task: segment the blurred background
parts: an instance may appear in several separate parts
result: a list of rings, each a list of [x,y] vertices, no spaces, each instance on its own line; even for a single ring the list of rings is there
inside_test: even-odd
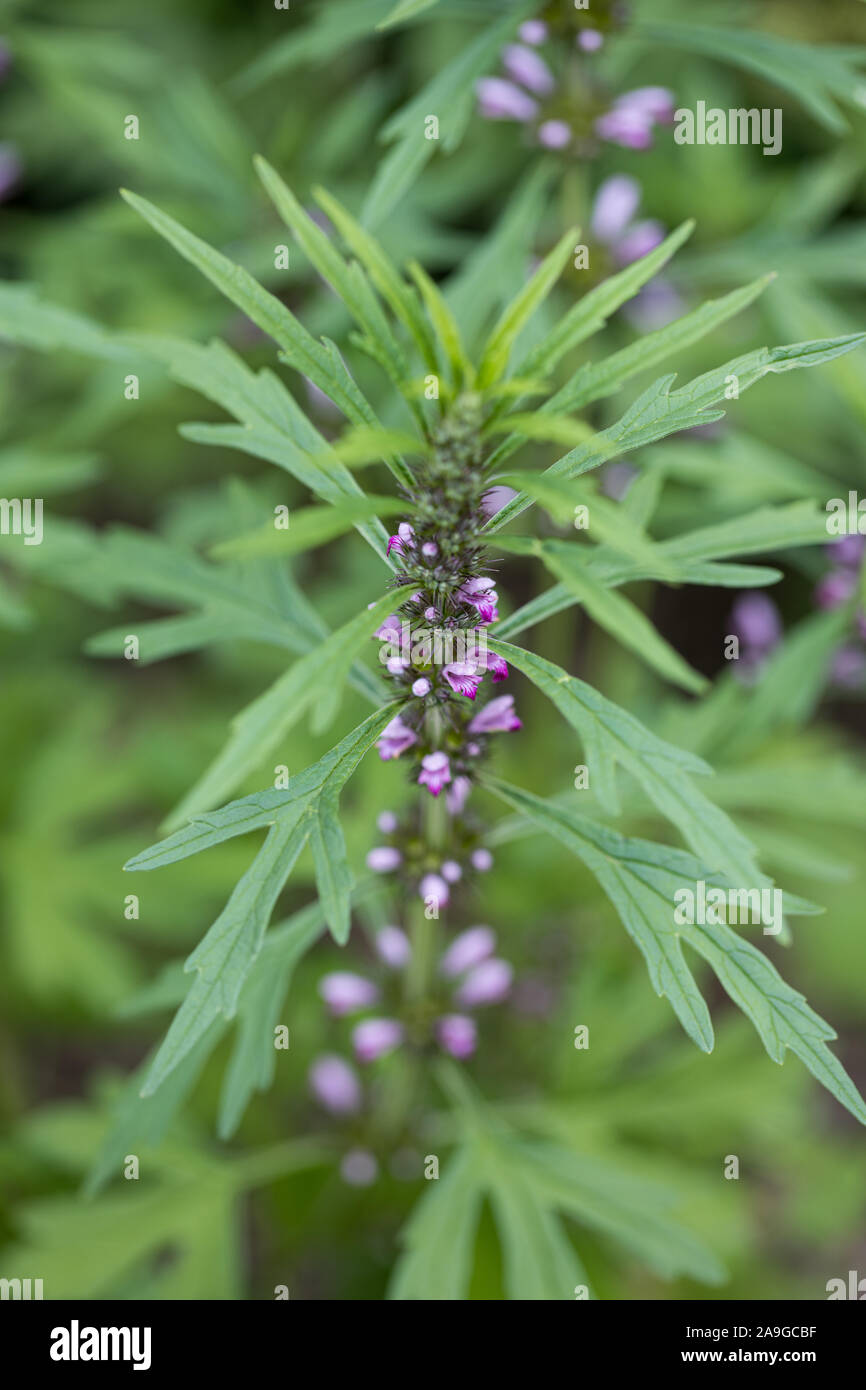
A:
[[[866,326],[866,7],[854,0],[594,6],[605,43],[583,49],[567,6],[517,7],[550,28],[542,52],[557,80],[550,111],[576,128],[634,87],[664,86],[679,104],[783,109],[784,148],[676,146],[666,129],[645,150],[589,139],[568,150],[544,147],[530,123],[484,118],[475,81],[502,74],[504,0],[414,5],[405,22],[377,31],[394,0],[299,0],[286,11],[236,0],[41,3],[0,3],[0,277],[51,305],[119,331],[225,338],[253,366],[275,363],[271,347],[119,199],[119,185],[145,195],[260,278],[314,331],[347,342],[344,312],[293,247],[288,270],[274,271],[274,244],[289,239],[251,170],[261,151],[308,206],[319,183],[364,217],[397,261],[419,260],[451,296],[471,340],[572,220],[581,223],[592,269],[568,279],[545,309],[547,323],[617,264],[618,248],[593,233],[593,202],[609,177],[626,174],[640,186],[639,216],[669,230],[694,217],[697,230],[662,276],[664,287],[586,346],[592,359],[767,271],[779,275],[759,301],[663,366],[684,380],[753,347],[856,331]],[[258,460],[184,438],[181,424],[221,413],[155,369],[142,369],[139,401],[124,398],[129,352],[95,335],[91,353],[67,352],[63,316],[51,310],[22,343],[9,295],[0,304],[0,493],[45,497],[45,544],[0,540],[0,1271],[45,1277],[47,1297],[268,1298],[284,1283],[294,1298],[380,1299],[418,1186],[395,1164],[364,1189],[340,1181],[332,1163],[285,1176],[280,1144],[328,1128],[306,1091],[306,1070],[316,1053],[343,1045],[316,996],[317,979],[342,958],[324,941],[300,962],[280,1018],[291,1027],[292,1049],[231,1134],[217,1137],[217,1112],[234,1041],[231,1028],[162,1107],[130,1120],[132,1074],[162,1033],[177,999],[175,969],[212,921],[253,852],[244,839],[131,883],[121,864],[156,838],[159,825],[222,745],[229,719],[285,668],[285,651],[236,639],[141,666],[84,650],[100,633],[195,609],[194,586],[171,568],[178,548],[192,560],[261,506],[308,501],[290,478]],[[458,924],[492,923],[521,983],[508,1007],[489,1019],[472,1072],[485,1093],[531,1109],[541,1130],[670,1188],[678,1216],[725,1264],[725,1283],[667,1282],[596,1230],[574,1239],[601,1298],[825,1298],[826,1281],[866,1267],[862,1134],[792,1057],[778,1069],[720,990],[709,992],[719,1043],[707,1058],[684,1037],[593,880],[555,846],[503,824],[493,832],[494,870],[460,904]],[[866,1087],[864,882],[866,645],[858,628],[840,629],[837,605],[857,578],[858,559],[818,545],[768,559],[785,573],[767,610],[742,610],[736,590],[644,586],[640,599],[664,633],[715,686],[701,703],[672,694],[572,609],[532,631],[535,647],[719,769],[714,796],[742,822],[784,887],[826,906],[825,916],[796,920],[793,943],[763,947],[839,1033],[836,1050],[862,1091]],[[815,371],[767,379],[716,424],[629,459],[664,481],[654,534],[668,536],[766,504],[866,491],[866,354],[861,350]],[[513,677],[523,732],[500,750],[502,774],[547,795],[568,791],[582,750],[535,690]],[[381,595],[381,578],[371,552],[356,538],[323,546],[294,566],[294,578],[331,625]],[[410,798],[399,770],[367,757],[343,798],[351,860],[361,865],[375,815]],[[117,1171],[125,1153],[148,1154],[154,1184],[109,1184],[85,1202],[79,1188],[94,1161]],[[503,1297],[495,1228],[484,1213],[471,1296]],[[439,113],[443,138],[419,168],[406,142],[406,112]],[[513,611],[545,582],[513,558],[499,589]],[[287,738],[282,762],[306,767],[329,745],[302,725]],[[282,918],[311,900],[312,868],[302,862],[277,910]],[[326,435],[340,422],[296,377],[289,385]],[[602,427],[648,382],[641,376],[589,414]],[[372,366],[356,354],[351,363],[385,419],[389,406]],[[733,671],[722,650],[732,631],[754,646],[748,670]],[[116,544],[118,526],[150,535],[132,564]],[[636,795],[623,826],[664,836]],[[367,711],[352,693],[339,716],[346,730]],[[606,486],[622,497],[632,472],[613,464]],[[357,966],[369,953],[360,928],[347,952]],[[740,1181],[721,1179],[725,1155],[740,1157]],[[593,1046],[577,1055],[572,1032],[587,1023]],[[127,116],[138,116],[139,139],[123,138]]]

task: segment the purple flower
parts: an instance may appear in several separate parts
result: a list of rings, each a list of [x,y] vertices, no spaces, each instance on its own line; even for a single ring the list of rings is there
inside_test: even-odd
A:
[[[448,664],[442,668],[442,674],[454,692],[474,700],[481,682],[483,674],[473,662],[459,662]]]
[[[850,688],[859,687],[866,679],[866,654],[861,647],[847,645],[839,648],[834,657],[831,670],[831,678],[838,685]]]
[[[488,651],[486,657],[487,669],[491,674],[493,682],[498,682],[508,677],[508,667],[506,661],[500,656],[492,652]]]
[[[443,878],[450,884],[458,882],[462,877],[462,870],[460,864],[454,860],[446,860],[441,865],[441,873]]]
[[[439,966],[440,972],[448,978],[463,974],[491,956],[495,948],[496,940],[494,932],[487,926],[474,926],[460,933],[452,942],[442,957]]]
[[[514,711],[514,698],[511,694],[494,698],[476,714],[467,726],[470,733],[485,734],[518,731],[522,726]]]
[[[381,873],[386,873],[394,871],[402,861],[402,854],[398,848],[386,846],[373,848],[366,857],[367,866],[372,872]]]
[[[849,600],[857,589],[857,575],[849,570],[833,570],[822,577],[815,591],[815,600],[818,606],[823,609],[832,609],[840,606]]]
[[[640,112],[656,123],[670,123],[674,117],[674,95],[669,89],[658,86],[647,86],[630,91],[617,98],[615,105],[616,109]]]
[[[438,796],[446,785],[451,779],[450,766],[447,754],[441,751],[435,751],[422,758],[421,770],[417,780],[419,785],[425,785],[433,796]]]
[[[357,1112],[361,1103],[361,1086],[356,1074],[348,1062],[338,1055],[326,1054],[316,1059],[310,1068],[308,1078],[311,1091],[322,1106],[334,1114],[352,1114]]]
[[[401,523],[396,534],[389,537],[386,554],[390,554],[392,549],[401,555],[405,554],[407,549],[415,548],[415,536],[414,529],[409,523]]]
[[[471,857],[470,861],[473,867],[479,872],[488,872],[493,866],[493,857],[488,849],[481,847],[473,851]]]
[[[471,790],[472,782],[467,776],[456,776],[446,791],[446,804],[450,815],[459,815],[462,811]]]
[[[835,563],[847,567],[859,569],[863,561],[866,548],[866,536],[858,534],[851,534],[840,538],[832,543],[828,548]]]
[[[379,992],[376,986],[365,977],[348,972],[334,972],[323,977],[319,983],[319,994],[333,1015],[340,1017],[372,1006],[378,1000]]]
[[[612,244],[622,237],[636,212],[641,200],[641,187],[637,180],[628,175],[618,174],[607,178],[599,187],[593,205],[591,217],[591,227],[595,236],[604,243]]]
[[[391,614],[387,617],[373,635],[381,640],[394,644],[398,643],[401,638],[401,621],[398,615]]]
[[[408,964],[411,957],[411,947],[408,936],[399,928],[391,925],[385,925],[377,933],[375,939],[375,948],[381,960],[391,969],[403,969]]]
[[[635,328],[642,332],[649,332],[663,327],[682,315],[685,309],[684,301],[672,285],[660,278],[656,278],[645,285],[638,295],[626,306],[625,313]]]
[[[525,44],[540,45],[545,41],[548,35],[548,29],[546,23],[537,19],[532,19],[523,23],[518,30],[519,37]]]
[[[743,594],[737,599],[731,612],[730,622],[735,632],[749,649],[751,655],[766,655],[777,645],[782,635],[782,625],[776,605],[768,596],[759,592]]]
[[[382,811],[377,819],[377,828],[384,834],[390,834],[397,830],[398,823],[396,815],[390,811]]]
[[[600,137],[629,149],[644,150],[652,146],[652,122],[643,112],[615,107],[595,120],[595,130]]]
[[[431,540],[423,544],[421,548],[422,555],[429,559],[435,558],[439,553],[437,544]]]
[[[603,35],[595,29],[588,28],[580,31],[577,41],[579,47],[586,52],[596,52],[602,48],[604,41]]]
[[[430,692],[431,686],[431,682],[425,677],[420,677],[414,681],[411,688],[414,696],[421,698],[425,697]]]
[[[498,617],[497,603],[498,599],[495,588],[495,583],[492,579],[481,577],[467,579],[455,592],[455,598],[462,602],[475,608],[482,623],[487,624],[495,621]]]
[[[543,147],[549,149],[563,149],[571,142],[573,132],[567,122],[560,119],[552,119],[542,123],[538,130],[538,140]]]
[[[500,511],[510,501],[518,495],[516,490],[506,485],[495,485],[486,491],[481,500],[481,511],[484,517],[488,519]]]
[[[502,57],[503,65],[509,77],[537,95],[545,96],[551,93],[555,85],[553,75],[544,60],[531,49],[519,44],[510,44],[504,49]]]
[[[398,757],[407,749],[417,742],[417,734],[402,721],[399,715],[396,715],[383,730],[377,743],[381,760],[388,760]]]
[[[527,122],[533,119],[538,109],[537,103],[515,84],[504,79],[495,77],[485,77],[476,82],[476,90],[481,114],[485,119],[496,120],[512,120],[520,122]]]
[[[502,1001],[509,993],[513,978],[513,970],[509,963],[498,958],[484,960],[470,971],[457,991],[455,997],[456,1001],[463,1007],[475,1007],[491,1005]]]
[[[353,1043],[358,1061],[369,1062],[384,1056],[402,1043],[404,1035],[403,1026],[398,1020],[386,1018],[365,1019],[354,1028],[352,1036]]]
[[[437,1039],[442,1048],[456,1058],[465,1059],[474,1053],[477,1043],[477,1030],[474,1020],[464,1015],[452,1014],[438,1018],[435,1027]]]
[[[447,882],[439,874],[431,873],[424,876],[419,885],[418,889],[419,897],[425,901],[431,898],[438,908],[444,908],[448,903],[450,894]]]
[[[620,264],[627,265],[641,259],[657,247],[665,239],[666,231],[662,223],[654,219],[646,219],[632,225],[617,242],[616,257]]]

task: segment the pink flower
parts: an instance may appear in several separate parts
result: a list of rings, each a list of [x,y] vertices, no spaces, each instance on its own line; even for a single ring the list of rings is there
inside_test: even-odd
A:
[[[372,1006],[378,999],[378,990],[374,984],[365,977],[348,972],[333,972],[323,977],[319,983],[319,993],[331,1012],[338,1017]]]
[[[525,122],[532,120],[538,110],[537,103],[515,84],[504,79],[495,77],[485,77],[476,82],[476,89],[481,115],[486,119]]]
[[[511,694],[494,698],[476,714],[467,726],[470,733],[485,734],[516,731],[522,727],[521,722],[514,713],[514,698]]]
[[[442,790],[451,779],[450,766],[447,754],[441,751],[435,751],[422,758],[422,768],[417,780],[419,785],[425,785],[433,796],[438,796]]]
[[[471,865],[479,872],[488,872],[493,866],[493,857],[488,849],[481,847],[473,851],[470,858]]]
[[[414,681],[411,688],[413,695],[419,698],[423,698],[430,692],[431,684],[428,679],[424,677],[420,677]]]
[[[497,958],[484,960],[470,971],[455,995],[456,1002],[464,1007],[479,1007],[501,1002],[509,993],[513,978],[513,970],[509,963]]]
[[[492,487],[485,492],[481,499],[481,510],[484,517],[488,519],[497,513],[511,500],[518,495],[515,489],[501,484]]]
[[[850,599],[856,590],[857,586],[857,575],[849,570],[832,570],[822,578],[815,591],[815,601],[820,608],[827,609],[832,609],[842,605]]]
[[[358,1112],[361,1102],[361,1090],[360,1083],[352,1067],[339,1055],[325,1054],[316,1059],[310,1068],[308,1078],[311,1091],[322,1106],[334,1114],[350,1114]]]
[[[508,677],[508,667],[506,661],[500,656],[488,650],[486,657],[487,663],[487,669],[490,673],[494,682],[502,681]]]
[[[523,23],[518,30],[518,34],[522,42],[536,46],[542,44],[548,36],[548,28],[545,22],[537,19],[532,19]]]
[[[400,642],[401,636],[401,621],[398,615],[392,615],[387,617],[376,631],[374,635],[375,637],[393,644]]]
[[[465,1059],[474,1053],[477,1043],[477,1030],[474,1020],[465,1015],[451,1014],[438,1019],[435,1026],[437,1039],[441,1047],[451,1055],[459,1059]]]
[[[458,882],[462,876],[462,870],[460,864],[454,860],[446,860],[441,865],[441,873],[443,878],[450,884]]]
[[[471,790],[472,783],[468,777],[458,775],[452,782],[446,792],[446,804],[450,815],[459,815],[462,811]]]
[[[365,1020],[358,1024],[352,1034],[353,1045],[359,1061],[370,1062],[389,1053],[402,1043],[404,1035],[403,1026],[399,1021],[387,1018],[376,1018]]]
[[[641,199],[641,187],[638,181],[630,176],[621,174],[612,176],[603,181],[596,194],[591,213],[591,227],[595,236],[604,243],[612,244],[622,236],[635,215]]]
[[[467,972],[491,956],[495,948],[496,940],[494,932],[487,926],[474,926],[460,933],[452,942],[440,960],[439,971],[447,977],[453,977]]]
[[[602,48],[604,41],[604,37],[600,32],[594,29],[588,28],[580,31],[577,41],[579,47],[585,52],[596,52]]]
[[[417,734],[402,721],[398,714],[386,725],[378,741],[377,745],[381,760],[388,760],[398,757],[407,749],[417,742]]]
[[[401,523],[396,534],[389,537],[386,554],[390,554],[392,549],[401,555],[405,554],[406,550],[415,548],[415,536],[414,529],[409,523]]]
[[[449,899],[449,888],[447,882],[438,874],[431,873],[424,876],[419,885],[418,890],[419,896],[423,901],[432,900],[438,909],[447,906]]]
[[[398,848],[386,846],[373,848],[366,857],[367,866],[372,872],[381,873],[386,873],[394,871],[402,861],[402,854]]]
[[[375,937],[375,948],[381,960],[391,969],[403,969],[408,964],[411,957],[411,947],[409,939],[399,927],[387,925],[380,928]]]
[[[487,624],[495,621],[498,617],[497,603],[498,599],[495,588],[495,583],[491,578],[477,577],[466,580],[455,592],[455,598],[475,608],[482,623]]]
[[[659,86],[647,86],[622,94],[615,102],[615,108],[641,112],[652,121],[658,123],[670,123],[674,117],[674,95],[669,89]]]
[[[538,129],[538,141],[546,149],[563,149],[571,142],[573,133],[570,126],[566,122],[559,119],[552,119],[542,123]]]
[[[643,150],[650,148],[652,144],[652,122],[644,113],[615,107],[595,120],[595,132],[602,138],[630,149]]]
[[[437,544],[431,540],[423,544],[421,548],[422,555],[429,559],[435,558],[439,553]]]
[[[398,823],[396,815],[390,811],[382,811],[377,819],[377,828],[384,834],[391,834],[397,829]]]
[[[645,219],[632,225],[619,240],[616,247],[616,258],[620,264],[627,265],[641,259],[661,244],[665,237],[666,231],[662,223],[655,219]]]
[[[509,77],[534,93],[545,97],[551,93],[555,85],[553,75],[544,60],[536,53],[520,44],[510,44],[504,49],[502,57],[503,65]]]
[[[447,682],[455,692],[474,700],[481,682],[483,674],[473,662],[460,662],[447,665],[442,668],[442,673]]]

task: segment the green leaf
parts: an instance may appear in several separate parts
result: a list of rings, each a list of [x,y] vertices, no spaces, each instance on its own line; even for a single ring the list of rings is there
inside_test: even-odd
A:
[[[578,369],[569,382],[541,408],[565,413],[578,410],[617,391],[634,375],[655,366],[701,339],[753,302],[775,278],[775,273],[771,273],[716,300],[711,300],[663,327],[640,337],[635,342],[597,363],[590,363]]]
[[[404,353],[396,339],[362,268],[358,265],[348,266],[325,234],[305,211],[276,171],[260,156],[255,156],[255,167],[278,212],[292,231],[313,265],[341,298],[366,335],[367,342],[374,347],[376,356],[405,398],[405,386],[408,376],[408,364]],[[408,481],[408,474],[402,469],[403,482]]]
[[[864,58],[862,48],[799,41],[778,35],[751,30],[741,25],[729,28],[707,25],[639,23],[634,29],[637,37],[664,45],[702,54],[716,62],[723,61],[757,74],[789,92],[828,129],[836,133],[844,133],[848,124],[837,107],[840,100],[858,106],[863,77],[860,71]]]
[[[866,1106],[848,1075],[825,1044],[836,1036],[831,1027],[809,1007],[802,995],[787,985],[767,958],[726,924],[674,924],[674,893],[684,887],[694,891],[697,881],[714,882],[699,860],[689,854],[616,834],[523,790],[485,778],[486,784],[515,809],[520,810],[584,861],[601,884],[643,954],[657,993],[666,994],[688,1034],[708,1051],[711,1045],[709,1015],[681,952],[680,939],[697,951],[711,966],[730,998],[751,1020],[772,1060],[782,1064],[786,1049],[792,1050],[815,1076],[859,1121],[866,1124]]]
[[[186,969],[198,973],[149,1069],[141,1094],[150,1095],[199,1041],[218,1016],[233,1017],[243,982],[260,950],[273,908],[311,832],[311,816],[303,805],[294,814],[283,816],[271,826],[262,848],[233,891],[227,905],[186,962]]]
[[[437,4],[439,0],[400,0],[385,19],[379,22],[376,27],[381,30],[391,27],[417,15]]]
[[[121,340],[114,338],[109,332],[87,317],[39,300],[36,290],[31,286],[0,282],[0,338],[44,351],[71,350],[107,360],[129,360],[128,351]]]
[[[478,374],[478,389],[484,390],[504,377],[514,343],[521,331],[557,281],[571,253],[579,233],[577,228],[571,228],[565,232],[551,252],[546,256],[529,281],[502,313],[482,351]]]
[[[411,1218],[400,1236],[405,1249],[394,1270],[388,1294],[389,1299],[423,1301],[461,1300],[465,1298],[471,1276],[476,1231],[481,1211],[483,1191],[476,1168],[475,1154],[470,1150],[461,1149],[451,1156],[438,1180],[428,1185],[428,1190],[416,1205]]]
[[[371,409],[345,371],[339,369],[327,347],[316,342],[285,305],[261,286],[246,270],[235,264],[148,201],[126,190],[121,190],[123,197],[143,218],[232,302],[278,344],[286,361],[326,393],[346,416],[355,422],[374,422]]]
[[[648,281],[666,264],[694,230],[695,221],[687,221],[674,231],[656,248],[624,269],[609,277],[582,297],[557,323],[550,334],[520,362],[518,370],[528,376],[547,376],[564,356],[580,343],[602,329],[611,315],[624,303],[633,298]]]
[[[295,554],[313,549],[351,530],[359,521],[381,515],[405,515],[409,507],[405,499],[369,495],[326,506],[298,509],[291,513],[288,528],[280,529],[271,521],[258,529],[219,543],[210,552],[218,559],[243,558]]]
[[[459,389],[464,382],[471,385],[474,375],[474,368],[467,357],[463,346],[459,327],[450,307],[437,286],[417,262],[411,261],[408,268],[419,289],[429,317],[451,370],[451,380],[455,389]]]
[[[579,735],[584,745],[591,783],[606,809],[616,812],[619,807],[615,776],[616,765],[621,765],[634,776],[657,809],[678,828],[686,843],[710,870],[721,872],[736,882],[765,886],[769,882],[755,866],[752,847],[733,822],[694,785],[691,774],[709,774],[711,770],[705,761],[659,738],[632,716],[591,687],[545,659],[491,636],[488,645],[526,675],[546,695]]]
[[[658,632],[643,612],[621,594],[604,586],[593,577],[583,559],[583,552],[575,543],[554,540],[544,541],[528,538],[509,537],[498,540],[501,547],[514,553],[537,556],[556,578],[561,580],[584,607],[591,618],[623,645],[640,657],[660,675],[687,690],[698,693],[706,689],[708,681],[690,667]]]
[[[570,452],[545,471],[556,476],[573,477],[597,467],[609,459],[682,430],[719,419],[725,413],[712,408],[717,402],[730,397],[732,379],[736,379],[738,394],[767,375],[825,363],[861,345],[866,339],[866,335],[860,333],[753,351],[704,374],[676,391],[671,391],[674,376],[661,377],[640,396],[618,422]],[[532,504],[529,498],[519,497],[509,502],[484,528],[488,533],[500,530]]]
[[[356,651],[413,588],[405,585],[401,590],[392,591],[356,616],[296,663],[232,720],[231,736],[222,751],[167,819],[165,827],[171,829],[211,808],[236,788],[243,778],[263,765],[291,729],[312,708],[314,712],[316,733],[325,728],[336,711]]]
[[[589,486],[578,482],[524,472],[506,474],[498,480],[533,497],[553,518],[563,524],[574,523],[576,508],[581,505],[587,509],[589,524],[584,528],[589,538],[604,544],[650,571],[656,577],[673,582],[686,577],[685,566],[678,567],[667,555],[663,547],[646,535],[641,526],[633,521],[625,507],[606,498]],[[584,555],[584,559],[591,565],[592,557]]]
[[[401,276],[379,243],[334,197],[320,187],[313,190],[317,201],[369,274],[372,281],[395,315],[409,331],[423,359],[431,370],[436,371],[438,366],[435,343],[414,289]]]

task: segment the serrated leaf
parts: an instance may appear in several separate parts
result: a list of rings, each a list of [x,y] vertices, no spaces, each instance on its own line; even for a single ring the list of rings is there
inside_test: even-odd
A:
[[[707,960],[731,999],[751,1020],[772,1060],[782,1063],[786,1048],[794,1051],[816,1078],[865,1125],[866,1106],[846,1072],[825,1044],[836,1036],[831,1027],[809,1007],[802,995],[788,986],[768,959],[727,925],[675,923],[674,915],[675,892],[682,887],[694,892],[697,881],[722,884],[692,855],[642,840],[628,839],[523,790],[486,778],[485,783],[515,809],[523,812],[582,859],[600,883],[644,956],[656,991],[667,995],[688,1034],[708,1051],[711,1045],[709,1014],[681,953],[681,939]]]
[[[515,537],[499,539],[500,547],[515,553],[537,556],[553,575],[564,584],[583,606],[594,621],[666,679],[694,693],[699,693],[708,687],[706,679],[692,669],[670,644],[660,635],[647,617],[623,595],[596,581],[582,557],[581,549],[573,543],[553,540],[545,541]]]
[[[312,708],[315,713],[315,730],[322,731],[336,711],[356,650],[414,587],[405,585],[401,590],[392,591],[339,629],[295,664],[232,720],[232,731],[228,742],[218,756],[166,820],[166,828],[173,828],[211,808],[235,789],[245,776],[261,767],[295,724]]]
[[[866,342],[866,334],[850,334],[838,338],[818,340],[752,351],[700,376],[676,391],[672,391],[674,376],[661,377],[640,396],[618,422],[595,436],[591,442],[577,447],[544,471],[555,476],[573,477],[597,467],[609,459],[682,430],[719,419],[724,412],[713,409],[717,402],[729,398],[732,379],[736,379],[739,394],[766,375],[822,364]],[[488,522],[485,531],[490,533],[500,530],[530,505],[531,499],[517,496]]]

